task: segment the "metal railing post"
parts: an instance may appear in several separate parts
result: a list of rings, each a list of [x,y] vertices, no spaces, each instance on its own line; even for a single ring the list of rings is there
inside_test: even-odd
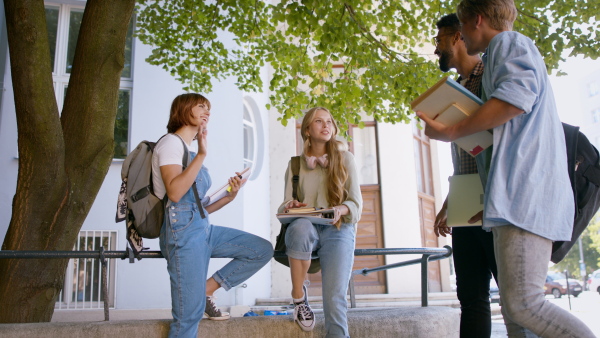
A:
[[[354,273],[351,273],[351,275],[349,283],[349,288],[350,298],[351,308],[356,308],[356,302],[354,284]]]
[[[109,321],[108,295],[108,290],[107,283],[108,285],[107,272],[107,261],[104,255],[104,248],[102,245],[99,250],[99,256],[98,261],[99,259],[102,265],[102,287],[104,311],[105,321]]]
[[[421,299],[422,307],[427,307],[428,305],[428,268],[429,254],[423,254],[421,261]]]

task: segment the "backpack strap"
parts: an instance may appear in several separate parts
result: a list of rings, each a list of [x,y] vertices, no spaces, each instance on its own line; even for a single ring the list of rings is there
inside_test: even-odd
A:
[[[187,146],[182,138],[178,134],[174,133],[172,134],[176,135],[181,140],[184,150],[184,152],[182,160],[182,167],[184,171],[187,167],[189,163],[189,157],[190,155]],[[202,204],[198,194],[196,182],[194,181],[193,185],[192,186],[195,199],[202,219],[206,218]]]
[[[299,174],[300,168],[300,156],[293,156],[295,157],[291,157],[291,168],[293,177],[292,178],[292,196],[295,200],[299,201],[298,194]]]

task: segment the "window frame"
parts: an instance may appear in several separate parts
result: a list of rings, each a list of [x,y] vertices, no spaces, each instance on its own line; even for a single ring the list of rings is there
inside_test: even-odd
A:
[[[58,9],[58,17],[54,62],[52,76],[53,80],[53,84],[57,106],[60,107],[59,114],[61,114],[67,87],[70,79],[70,73],[66,72],[69,38],[70,15],[73,10],[85,11],[85,5],[78,5],[62,2],[44,2],[45,8],[53,8]],[[131,130],[132,110],[133,80],[135,53],[135,48],[134,37],[132,37],[130,68],[130,77],[121,77],[120,81],[119,92],[123,90],[129,91],[128,115],[127,140],[127,150],[125,156],[131,151]],[[133,15],[131,25],[135,28],[135,15]],[[113,161],[123,161],[125,157],[121,158],[113,158]]]

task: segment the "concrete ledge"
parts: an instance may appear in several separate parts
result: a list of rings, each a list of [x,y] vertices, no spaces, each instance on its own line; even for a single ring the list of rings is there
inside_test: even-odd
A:
[[[354,338],[370,337],[387,338],[405,337],[418,338],[428,338],[459,337],[460,310],[447,307],[404,307],[402,308],[350,309],[348,313],[350,334]],[[0,324],[0,337],[14,338],[45,337],[51,338],[74,337],[90,338],[101,337],[127,337],[166,338],[171,320],[162,319],[160,320],[141,320],[57,323]],[[233,318],[226,321],[201,320],[198,337],[228,338],[232,337],[257,338],[267,337],[272,338],[308,338],[325,336],[323,314],[318,314],[314,331],[305,333],[294,323],[291,316],[268,316]]]

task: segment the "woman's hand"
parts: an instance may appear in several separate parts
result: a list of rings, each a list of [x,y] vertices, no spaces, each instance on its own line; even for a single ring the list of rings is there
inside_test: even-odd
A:
[[[201,155],[206,156],[207,154],[207,130],[204,125],[200,125],[197,136],[196,136],[198,144],[198,155]]]
[[[236,171],[236,176],[230,177],[228,181],[229,183],[228,193],[228,197],[232,200],[237,196],[237,194],[241,188],[247,180],[248,179],[241,179],[241,174],[237,172]]]
[[[284,212],[286,212],[290,209],[304,207],[308,205],[304,203],[302,203],[296,200],[291,200],[293,201],[289,201],[284,208]]]
[[[341,217],[348,214],[349,213],[349,209],[346,205],[342,204],[343,205],[333,206],[334,214],[333,222],[336,223],[340,220]]]

